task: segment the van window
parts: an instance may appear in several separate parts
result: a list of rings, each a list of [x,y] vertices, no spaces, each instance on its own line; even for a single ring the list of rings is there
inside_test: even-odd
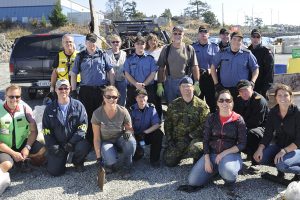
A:
[[[61,45],[61,36],[49,37],[51,36],[40,36],[36,37],[23,37],[19,39],[17,43],[16,43],[12,52],[12,57],[17,58],[30,58],[40,56],[48,56],[50,52],[57,52],[62,48]]]

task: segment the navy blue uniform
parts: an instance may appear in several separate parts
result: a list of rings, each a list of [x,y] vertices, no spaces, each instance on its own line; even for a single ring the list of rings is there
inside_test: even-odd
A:
[[[215,95],[215,90],[213,80],[208,70],[211,66],[213,61],[213,57],[218,51],[219,53],[219,48],[217,44],[208,42],[207,44],[203,45],[198,42],[191,45],[194,47],[198,62],[199,66],[200,74],[200,80],[199,84],[200,84],[201,93],[199,97],[203,100],[205,96],[205,99],[209,107],[211,112],[215,112],[216,108]]]
[[[153,57],[153,56],[145,54],[141,57],[140,57],[135,53],[129,56],[128,56],[124,64],[124,72],[126,72],[134,78],[137,82],[142,83],[144,82],[151,73],[156,73],[158,69],[158,67]],[[126,107],[128,108],[134,104],[134,103],[136,103],[134,96],[135,98],[135,92],[136,88],[128,81]],[[156,106],[156,92],[154,83],[154,79],[144,88],[147,90],[149,98],[149,102],[154,103]]]
[[[68,153],[63,148],[65,144],[70,143],[74,146],[74,154],[72,162],[76,165],[83,163],[85,158],[89,151],[90,147],[89,143],[85,139],[86,132],[87,128],[87,116],[86,111],[83,105],[80,101],[70,98],[70,101],[67,110],[66,120],[64,120],[63,114],[58,104],[57,100],[54,101],[46,107],[45,112],[44,110],[42,125],[43,123],[43,129],[46,146],[48,149],[48,155],[47,170],[53,175],[59,175],[63,174],[65,170],[65,166]]]
[[[113,69],[106,54],[106,53],[101,50],[97,49],[94,55],[89,55],[86,49],[78,54],[77,54],[72,72],[76,74],[80,73],[81,77],[79,96],[80,101],[81,101],[86,109],[88,117],[88,125],[87,138],[90,144],[93,145],[93,138],[92,127],[90,122],[93,112],[102,104],[103,98],[102,90],[108,83],[106,77],[106,73]]]
[[[162,139],[163,135],[162,130],[158,129],[151,133],[145,134],[144,133],[145,130],[156,124],[160,124],[162,122],[161,121],[156,110],[154,105],[152,104],[148,104],[147,102],[147,104],[143,110],[139,109],[138,104],[133,104],[135,105],[131,106],[130,113],[133,125],[134,132],[137,142],[137,147],[136,154],[138,154],[139,153],[140,143],[141,140],[144,140],[147,145],[151,143],[150,154],[150,162],[154,162],[159,161],[162,144]]]

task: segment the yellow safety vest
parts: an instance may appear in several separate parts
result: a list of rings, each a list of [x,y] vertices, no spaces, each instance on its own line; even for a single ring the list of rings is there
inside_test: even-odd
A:
[[[63,51],[59,52],[59,60],[58,67],[56,69],[58,77],[58,79],[66,79],[70,81],[69,78],[69,71],[71,71],[74,64],[75,59],[78,52],[78,51],[75,50],[71,56],[70,59],[70,60],[68,64],[68,59],[64,52]],[[77,82],[80,82],[80,76],[78,73],[77,78]],[[69,70],[68,68],[69,65]]]

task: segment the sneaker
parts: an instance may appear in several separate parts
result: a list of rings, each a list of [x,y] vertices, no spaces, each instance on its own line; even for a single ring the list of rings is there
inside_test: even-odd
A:
[[[78,164],[76,165],[75,166],[75,170],[76,172],[80,172],[80,173],[85,171],[84,168],[84,164]]]

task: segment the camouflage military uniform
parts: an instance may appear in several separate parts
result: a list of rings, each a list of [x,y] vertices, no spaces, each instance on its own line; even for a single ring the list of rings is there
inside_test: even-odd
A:
[[[169,105],[166,116],[164,126],[166,136],[167,144],[167,148],[165,149],[163,157],[166,165],[171,167],[175,166],[179,163],[182,158],[191,157],[195,159],[199,158],[203,149],[202,139],[203,127],[207,116],[209,112],[209,109],[206,103],[194,95],[192,102],[188,104],[184,101],[182,97],[176,99]]]

